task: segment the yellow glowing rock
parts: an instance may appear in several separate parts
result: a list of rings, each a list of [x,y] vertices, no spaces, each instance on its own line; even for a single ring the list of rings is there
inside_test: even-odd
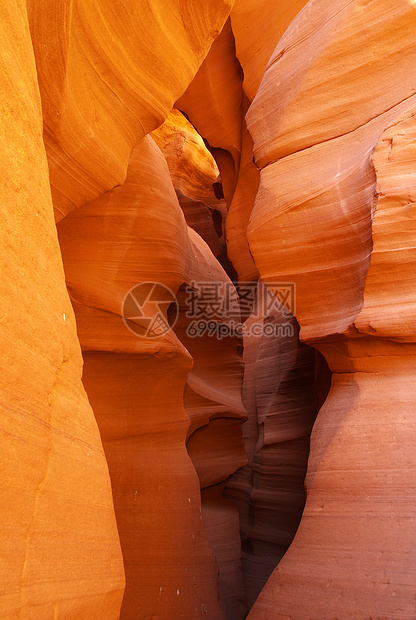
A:
[[[0,567],[0,617],[9,619],[26,618],[118,618],[124,587],[124,574],[107,465],[95,419],[81,382],[82,362],[73,312],[64,283],[62,264],[53,216],[46,157],[42,137],[42,117],[25,2],[0,2],[0,53],[1,167],[2,173],[0,226],[2,233],[0,296],[0,329],[2,368],[0,379],[1,414],[0,419],[0,465],[1,475],[0,506],[0,533],[2,556]]]
[[[179,2],[160,0],[124,0],[116,4],[111,0],[101,0],[92,3],[88,0],[63,0],[58,4],[53,0],[29,0],[28,8],[44,116],[44,134],[57,221],[76,206],[89,202],[105,191],[124,182],[131,151],[137,141],[164,121],[176,100],[188,86],[208,51],[211,44],[222,28],[232,4],[232,0],[209,0],[202,5],[196,0],[186,0]]]

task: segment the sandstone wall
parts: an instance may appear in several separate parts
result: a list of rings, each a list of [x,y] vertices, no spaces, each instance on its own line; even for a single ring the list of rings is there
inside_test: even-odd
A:
[[[415,440],[415,423],[411,405],[414,381],[414,228],[411,215],[414,204],[413,188],[415,85],[413,77],[416,9],[411,2],[334,3],[312,0],[292,23],[275,50],[246,121],[253,137],[256,162],[261,169],[260,187],[248,229],[248,242],[261,276],[268,282],[279,278],[297,282],[297,317],[301,328],[300,337],[323,352],[333,373],[332,388],[312,433],[312,445],[307,478],[307,501],[300,528],[289,550],[253,607],[250,618],[413,618],[415,614],[414,583],[414,546],[415,528],[412,511],[415,495],[415,451],[409,447]]]
[[[4,1],[0,3],[1,221],[3,236],[0,293],[1,374],[0,527],[2,546],[0,616],[6,618],[179,618],[242,619],[253,603],[249,619],[415,619],[415,351],[415,268],[416,6],[413,0],[316,0],[277,3],[271,0],[122,0]],[[279,282],[296,285],[296,306],[260,317],[244,308],[245,327],[283,324],[292,327],[291,337],[190,338],[187,294],[203,299],[212,284],[228,286],[237,300],[231,280],[258,282],[258,294]],[[133,285],[158,281],[178,296],[178,318],[174,331],[143,339],[157,308],[149,298],[145,316],[134,316],[135,298],[127,297],[131,321],[123,321],[123,301]],[[230,322],[223,299],[212,318],[218,328]],[[173,316],[168,291],[162,301],[164,321]]]
[[[42,112],[25,2],[4,3],[0,4],[0,106],[2,118],[1,143],[1,229],[2,233],[0,315],[2,371],[0,379],[1,415],[0,465],[2,480],[0,495],[1,575],[0,615],[4,618],[77,618],[90,616],[92,608],[101,617],[118,618],[124,587],[124,572],[114,513],[108,469],[95,419],[81,382],[82,362],[73,311],[67,293],[53,215],[47,164],[42,138]]]
[[[230,2],[213,2],[201,9],[197,3],[89,3],[5,3],[1,4],[3,200],[2,225],[6,241],[2,253],[2,457],[2,537],[5,553],[2,569],[1,617],[118,618],[124,589],[124,570],[117,527],[120,533],[128,586],[121,615],[129,618],[146,586],[153,614],[160,596],[161,614],[222,618],[217,599],[217,566],[202,525],[198,479],[184,447],[189,421],[183,407],[182,392],[192,360],[178,340],[151,348],[150,354],[137,355],[120,317],[120,302],[128,284],[157,276],[162,264],[155,258],[166,237],[172,243],[167,282],[177,289],[184,279],[189,236],[166,168],[169,186],[162,202],[178,207],[177,223],[162,222],[162,230],[146,229],[155,266],[138,272],[129,262],[120,270],[126,252],[137,240],[130,225],[143,226],[142,214],[119,210],[118,217],[111,213],[111,201],[105,200],[92,226],[88,216],[95,198],[125,181],[131,150],[144,135],[161,123],[191,80],[228,15]],[[128,402],[143,398],[152,416],[157,409],[163,418],[152,422],[159,429],[167,415],[173,427],[166,437],[163,484],[158,485],[161,439],[146,444],[149,430],[143,429],[145,447],[135,451],[127,423],[145,424]],[[65,278],[53,217],[51,192],[57,220],[78,206],[74,220],[62,221],[61,240],[69,289],[77,316],[78,335],[85,349],[84,381],[104,440],[105,456],[95,418],[81,382],[82,363],[74,316],[65,286]],[[158,176],[158,166],[165,160],[147,140],[140,166],[145,174]],[[168,392],[159,383],[165,375],[171,398],[168,403],[153,403],[155,390],[167,399]],[[172,562],[159,572],[170,543]],[[135,392],[142,371],[144,393]],[[133,509],[141,492],[139,518]],[[193,557],[191,569],[180,553]],[[135,477],[140,470],[143,483],[140,490]],[[137,552],[143,553],[142,566],[137,566]],[[108,467],[112,478],[116,523]],[[114,443],[123,442],[123,451],[114,449]],[[202,555],[194,556],[195,543]],[[179,563],[179,573],[170,570]],[[191,513],[192,528],[186,514]]]

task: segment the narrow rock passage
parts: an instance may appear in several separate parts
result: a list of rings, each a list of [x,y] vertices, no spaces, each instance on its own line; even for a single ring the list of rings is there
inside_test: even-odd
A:
[[[248,620],[415,620],[416,567],[415,280],[416,5],[414,0],[123,0],[0,0],[0,231],[0,343],[2,366],[0,377],[0,618],[14,619]]]

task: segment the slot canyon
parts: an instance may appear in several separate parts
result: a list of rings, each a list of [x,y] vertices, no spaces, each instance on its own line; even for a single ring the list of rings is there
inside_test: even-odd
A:
[[[416,620],[416,0],[0,0],[1,253],[0,308],[1,373],[0,378],[0,619],[13,620]]]

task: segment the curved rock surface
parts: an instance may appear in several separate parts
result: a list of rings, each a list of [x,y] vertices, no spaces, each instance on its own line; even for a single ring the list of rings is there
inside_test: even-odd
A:
[[[188,86],[208,51],[212,42],[222,29],[232,4],[232,0],[210,0],[202,5],[195,0],[168,1],[150,0],[124,0],[116,5],[110,0],[100,0],[91,4],[88,0],[64,0],[58,4],[52,0],[28,1],[28,9],[44,116],[44,137],[50,172],[50,180],[57,221],[75,207],[91,201],[107,190],[124,182],[131,151],[138,141],[164,121],[176,100]]]
[[[364,304],[355,322],[357,329],[362,333],[414,343],[416,315],[416,304],[413,293],[416,268],[415,228],[416,178],[415,179],[416,106],[398,116],[385,130],[378,141],[372,160],[377,180],[376,191],[378,198],[372,225],[373,248],[364,291]]]
[[[254,601],[249,620],[363,620],[415,620],[415,352],[415,277],[416,5],[414,0],[315,0],[274,3],[270,0],[120,0],[0,1],[1,222],[0,345],[2,351],[0,532],[2,543],[0,614],[1,618],[132,618],[242,620]],[[258,292],[296,286],[296,308],[258,315],[244,297],[243,283],[260,278]],[[190,298],[197,306],[211,300],[199,328],[188,308]],[[303,516],[292,543],[304,502],[303,484],[312,422],[323,402],[312,432]],[[281,325],[294,329],[270,339],[265,329]],[[155,298],[154,281],[167,287]],[[244,319],[243,340],[234,326]],[[322,354],[333,374],[327,399],[329,375]],[[145,283],[140,293],[128,293],[134,286]],[[239,280],[240,300],[230,278]]]
[[[1,168],[2,174],[0,224],[2,233],[0,297],[0,327],[2,370],[0,377],[0,468],[1,472],[0,513],[1,562],[0,567],[0,617],[5,618],[91,618],[91,609],[99,617],[118,619],[124,586],[124,574],[107,466],[96,422],[81,382],[82,361],[73,311],[64,284],[64,277],[53,215],[46,158],[42,140],[42,116],[25,2],[0,2],[0,52]]]
[[[204,525],[210,543],[219,565],[219,591],[221,606],[228,618],[239,620],[245,617],[246,608],[241,567],[241,552],[238,515],[235,507],[222,498],[222,490],[230,475],[248,463],[242,436],[241,424],[248,418],[241,399],[243,365],[241,357],[241,339],[231,335],[236,318],[229,315],[231,307],[240,320],[240,309],[236,290],[220,266],[214,263],[209,249],[193,231],[189,231],[194,250],[195,260],[189,272],[190,286],[182,288],[177,297],[180,304],[179,319],[175,326],[175,332],[192,356],[193,366],[188,375],[184,395],[184,405],[191,422],[188,432],[187,449],[199,477]],[[198,326],[202,322],[193,318],[199,311],[208,313],[204,329],[198,334]],[[195,313],[190,311],[195,303]]]
[[[364,0],[346,3],[312,0],[293,22],[276,47],[257,95],[255,104],[248,114],[248,124],[255,141],[254,152],[257,164],[262,168],[281,158],[360,129],[415,94],[415,86],[408,73],[415,60],[414,35],[414,4],[409,0],[386,0],[369,3]],[[365,88],[357,88],[357,84],[365,80]],[[387,125],[383,118],[380,125]],[[262,114],[255,113],[262,108]]]
[[[218,184],[219,170],[213,157],[206,147],[201,137],[192,125],[178,110],[174,109],[164,123],[151,134],[162,151],[168,164],[170,175],[180,204],[184,213],[187,224],[197,232],[209,246],[215,256],[225,253],[224,222],[227,209],[224,199],[219,199],[216,195],[213,185]]]
[[[207,149],[203,140],[192,125],[179,110],[173,109],[164,123],[157,129],[153,131],[151,135],[161,150],[167,162],[172,182],[177,193],[204,203],[210,207],[218,206],[218,199],[215,195],[213,186],[217,179],[219,172],[215,160]]]
[[[231,12],[231,21],[236,47],[236,54],[244,73],[244,91],[250,102],[254,99],[271,55],[282,36],[292,20],[306,4],[306,0],[284,0],[277,2],[270,0],[236,0]]]
[[[241,542],[239,534],[239,517],[237,509],[224,499],[223,494],[224,483],[203,489],[201,493],[204,525],[208,539],[214,551],[219,564],[220,571],[219,575],[220,581],[220,597],[221,605],[224,610],[226,618],[238,620],[245,618],[247,613],[246,596],[241,567]]]
[[[230,22],[228,19],[221,33],[215,41],[195,77],[184,94],[176,103],[176,107],[185,113],[201,135],[207,140],[220,168],[225,197],[229,205],[235,189],[241,154],[241,132],[243,96],[242,83],[243,76],[240,65],[235,55],[235,42]]]
[[[283,557],[293,539],[300,521],[305,500],[303,487],[309,450],[309,437],[318,409],[318,390],[326,397],[330,385],[318,382],[320,361],[316,359],[315,351],[298,340],[299,329],[294,318],[277,302],[264,313],[259,310],[265,297],[266,289],[263,283],[259,281],[256,304],[251,315],[245,323],[247,334],[244,340],[244,354],[245,368],[243,390],[243,401],[250,416],[243,429],[249,464],[231,477],[225,491],[226,497],[239,507],[242,541],[242,552],[243,570],[248,607],[250,609],[273,570]]]
[[[242,129],[242,148],[241,159],[236,187],[227,213],[226,224],[227,254],[241,282],[256,282],[258,278],[258,271],[250,251],[247,239],[247,227],[259,187],[260,177],[259,170],[253,162],[252,155],[253,143],[246,126],[245,120],[243,120]]]
[[[407,542],[415,537],[415,524],[411,515],[415,494],[415,452],[409,446],[415,439],[415,423],[409,407],[414,381],[414,245],[412,172],[415,87],[412,77],[416,7],[408,2],[355,2],[335,5],[319,0],[312,0],[293,22],[274,52],[261,86],[247,116],[257,164],[262,168],[260,186],[248,229],[249,244],[261,276],[267,281],[294,281],[297,288],[297,312],[302,338],[323,352],[333,373],[331,392],[314,426],[307,478],[307,503],[297,535],[249,614],[249,619],[300,618],[318,619],[375,617],[412,619],[414,615],[414,549]]]
[[[141,338],[127,330],[120,315],[123,299],[131,287],[141,282],[158,282],[175,292],[184,281],[203,276],[209,266],[226,280],[225,275],[208,248],[196,233],[188,229],[177,199],[163,155],[149,136],[137,145],[132,155],[126,182],[95,201],[72,212],[58,226],[69,291],[75,304],[85,361],[84,382],[100,428],[112,478],[115,507],[126,572],[126,588],[121,617],[132,618],[138,609],[141,618],[154,612],[162,617],[205,618],[222,618],[217,599],[217,566],[203,529],[198,479],[187,453],[185,443],[189,421],[183,406],[183,391],[193,358],[172,333],[154,338]],[[233,443],[225,454],[226,466],[218,478],[222,481],[241,464],[232,456]],[[129,326],[140,334],[140,324],[145,328],[144,318]],[[149,302],[143,313],[156,312],[159,307]],[[196,461],[201,448],[196,450]]]

